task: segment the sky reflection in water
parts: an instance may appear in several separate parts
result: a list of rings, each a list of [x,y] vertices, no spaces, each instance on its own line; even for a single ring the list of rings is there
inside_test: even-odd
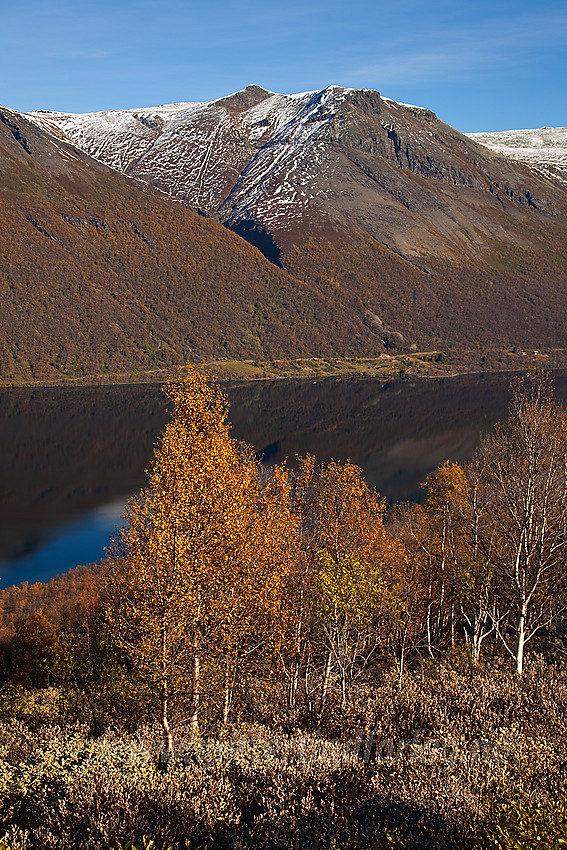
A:
[[[101,559],[130,495],[144,485],[155,442],[167,421],[166,400],[158,386],[32,389],[5,390],[0,393],[0,449],[5,463],[0,485],[0,586],[27,581],[44,581],[75,566]],[[278,381],[239,385],[228,390],[233,436],[247,441],[269,462],[293,461],[296,455],[311,452],[321,462],[351,459],[361,466],[369,483],[391,501],[419,498],[421,480],[445,459],[466,462],[478,444],[481,431],[507,415],[511,397],[511,376],[472,376],[447,380],[384,385],[372,380]],[[562,375],[554,377],[556,399],[567,401],[567,378]]]

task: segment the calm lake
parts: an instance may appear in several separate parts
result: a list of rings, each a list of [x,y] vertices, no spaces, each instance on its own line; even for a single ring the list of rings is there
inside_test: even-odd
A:
[[[168,417],[165,398],[159,386],[19,389],[0,390],[0,450],[3,461],[0,485],[0,587],[24,581],[44,581],[79,564],[90,563],[102,557],[129,496],[143,486],[155,443]],[[258,382],[227,387],[233,436],[249,442],[268,464],[309,452],[320,461],[351,459],[361,467],[369,483],[391,501],[419,499],[419,485],[430,471],[447,459],[463,462],[469,458],[479,442],[481,433],[508,414],[512,376],[490,375],[386,384],[367,379]],[[556,400],[567,402],[567,375],[556,375],[554,381]]]

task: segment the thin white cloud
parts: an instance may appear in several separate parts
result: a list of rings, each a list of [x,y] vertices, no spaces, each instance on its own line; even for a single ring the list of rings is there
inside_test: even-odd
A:
[[[345,70],[345,75],[352,80],[373,77],[380,81],[380,85],[428,82],[463,72],[483,71],[503,65],[521,64],[531,51],[567,41],[567,14],[543,17],[531,16],[505,21],[493,21],[477,28],[450,29],[434,33],[428,31],[411,50],[403,50],[400,44],[391,46],[390,50],[377,57],[368,54],[364,63]],[[432,46],[424,47],[423,41]]]
[[[99,49],[79,48],[64,48],[50,51],[46,54],[49,58],[92,59],[105,59],[109,57],[109,53],[107,51]]]

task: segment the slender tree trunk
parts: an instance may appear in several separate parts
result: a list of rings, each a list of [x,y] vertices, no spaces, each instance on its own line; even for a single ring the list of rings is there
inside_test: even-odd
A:
[[[288,696],[288,709],[292,710],[295,708],[297,692],[299,683],[301,656],[300,648],[301,644],[301,621],[299,618],[298,623],[296,637],[296,646],[297,652],[290,673],[290,680]]]
[[[298,688],[299,684],[300,668],[300,656],[298,652],[291,671],[288,698],[288,709],[291,710],[295,709]]]
[[[327,693],[330,679],[331,669],[332,654],[330,651],[327,656],[323,677],[321,689],[320,710],[320,715],[322,715],[325,707]]]
[[[230,708],[230,694],[231,690],[230,683],[230,675],[229,664],[227,660],[225,671],[224,692],[223,702],[222,723],[223,727],[227,725]]]
[[[479,617],[477,617],[474,622],[473,635],[472,633],[471,650],[472,659],[475,664],[480,660],[481,643],[482,639],[481,634],[482,625]]]
[[[192,736],[198,737],[199,733],[199,716],[201,679],[200,678],[200,658],[196,651],[197,649],[197,638],[194,642],[195,653],[193,660],[192,685],[192,712],[189,721],[189,728]]]
[[[434,636],[438,647],[440,643],[443,620],[443,611],[445,592],[445,583],[442,579],[441,585],[439,602],[437,612]],[[444,571],[444,558],[440,568]]]
[[[344,709],[347,703],[347,674],[346,667],[343,665],[341,669],[341,707]]]
[[[238,661],[235,661],[231,669],[230,661],[227,659],[225,670],[224,695],[223,702],[223,711],[222,720],[223,726],[227,726],[230,711],[236,678],[237,666]]]
[[[474,663],[478,663],[480,659],[482,641],[490,632],[483,631],[487,618],[485,613],[476,616],[473,623],[472,646],[472,659]]]
[[[441,634],[443,622],[443,612],[445,592],[446,558],[447,536],[447,508],[444,508],[444,514],[441,547],[441,562],[439,566],[439,574],[441,578],[441,582],[439,602],[437,608],[436,620],[434,632],[434,638],[437,646],[439,646],[441,639]]]
[[[399,663],[399,668],[398,687],[401,688],[403,676],[404,664],[404,656],[405,640],[402,642]]]
[[[525,638],[525,628],[527,609],[527,605],[525,601],[523,601],[517,620],[516,631],[515,656],[515,673],[520,676],[523,674],[523,665]]]
[[[430,657],[433,657],[431,637],[431,619],[432,597],[432,584],[431,573],[429,577],[428,590],[427,610],[426,619],[427,649]]]
[[[165,680],[162,685],[161,696],[161,705],[160,718],[163,731],[164,749],[166,753],[171,754],[173,751],[173,739],[170,728],[168,718],[168,689]]]
[[[308,714],[311,714],[313,710],[313,694],[312,689],[310,686],[311,660],[311,648],[309,644],[305,668],[304,682],[305,696]]]
[[[451,646],[454,650],[456,644],[455,639],[455,619],[454,604],[454,600],[451,601],[450,614],[451,640]]]
[[[163,731],[164,746],[165,752],[169,754],[173,752],[173,740],[169,724],[168,713],[169,694],[167,678],[167,653],[166,630],[162,625],[161,634],[161,678],[162,682],[161,691],[160,718]]]

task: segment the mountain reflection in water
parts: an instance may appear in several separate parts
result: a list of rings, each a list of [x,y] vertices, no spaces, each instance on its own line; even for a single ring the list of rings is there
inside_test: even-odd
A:
[[[100,558],[129,496],[145,484],[145,470],[151,463],[153,447],[168,418],[165,396],[158,386],[16,389],[0,391],[0,444],[4,466],[0,483],[0,586],[27,581],[45,580],[74,566]],[[481,431],[508,414],[512,376],[501,375],[389,384],[366,379],[256,382],[227,387],[233,436],[251,444],[266,463],[292,462],[297,454],[313,453],[319,462],[350,459],[362,468],[369,483],[390,501],[420,499],[420,484],[428,473],[445,460],[466,461],[477,446]],[[567,376],[554,377],[555,397],[560,401],[567,401]]]

